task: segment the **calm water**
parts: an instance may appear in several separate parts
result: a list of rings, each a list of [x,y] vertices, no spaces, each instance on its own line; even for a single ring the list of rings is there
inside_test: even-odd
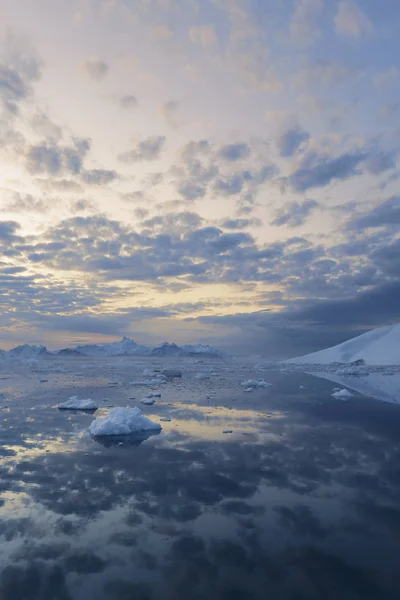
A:
[[[59,412],[48,401],[52,390],[40,394],[36,389],[29,403],[18,397],[1,401],[0,462],[0,596],[1,600],[39,599],[82,600],[209,599],[233,600],[396,599],[400,597],[400,407],[357,395],[349,403],[332,399],[332,383],[307,376],[272,374],[266,377],[275,387],[246,394],[230,382],[228,373],[217,385],[205,382],[191,387],[180,382],[164,392],[162,400],[145,411],[155,420],[167,415],[172,421],[163,424],[163,433],[148,438],[97,442],[83,433],[94,417],[88,414]],[[118,392],[109,391],[106,405],[117,404]]]

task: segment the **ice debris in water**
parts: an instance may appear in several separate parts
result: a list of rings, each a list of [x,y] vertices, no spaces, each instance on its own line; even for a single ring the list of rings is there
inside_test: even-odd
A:
[[[58,409],[71,410],[96,410],[98,407],[97,403],[90,399],[80,399],[76,396],[72,396],[65,402],[58,405]]]
[[[141,410],[137,407],[128,407],[117,407],[110,411],[108,415],[104,417],[95,419],[91,424],[89,428],[90,434],[94,436],[119,435],[127,435],[138,432],[149,431],[161,431],[161,425],[152,421],[142,414]]]
[[[242,381],[241,386],[248,389],[250,388],[254,389],[255,388],[264,388],[272,386],[272,384],[267,382],[263,379],[259,379],[261,380],[252,380]]]
[[[340,389],[342,390],[338,390],[333,393],[332,396],[338,399],[346,399],[353,396],[353,394],[349,391],[346,389]]]
[[[160,418],[160,421],[163,422],[170,422],[171,420],[171,419],[167,417],[164,417]]]

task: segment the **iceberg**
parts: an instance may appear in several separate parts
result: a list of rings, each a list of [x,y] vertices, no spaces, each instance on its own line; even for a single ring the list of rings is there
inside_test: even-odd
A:
[[[346,399],[353,396],[353,394],[346,389],[343,389],[335,391],[334,392],[332,395],[334,398],[341,399]]]
[[[241,386],[247,389],[244,391],[249,391],[249,389],[260,388],[264,388],[272,386],[272,384],[268,382],[267,382],[263,379],[259,379],[261,380],[249,380],[241,382]]]
[[[141,410],[137,407],[117,407],[110,411],[108,415],[104,417],[95,419],[89,427],[89,431],[92,436],[127,435],[138,432],[151,431],[160,431],[162,428],[160,424],[153,422],[142,414]]]
[[[97,410],[98,408],[97,403],[90,399],[80,399],[76,396],[72,396],[66,402],[58,404],[58,408],[62,410]]]
[[[333,363],[353,363],[354,366],[371,365],[375,366],[382,365],[400,365],[400,322],[398,324],[386,327],[377,328],[340,344],[326,349],[296,358],[286,360],[285,363],[306,364],[321,364],[325,365]],[[360,372],[361,368],[357,374],[366,374]]]

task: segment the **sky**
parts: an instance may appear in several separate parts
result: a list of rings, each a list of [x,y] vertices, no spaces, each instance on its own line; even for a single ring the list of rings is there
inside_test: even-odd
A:
[[[400,37],[400,3],[396,0],[103,0],[0,0],[0,347],[9,348],[23,342],[44,343],[51,349],[91,342],[109,342],[126,335],[149,345],[167,340],[178,343],[205,342],[232,352],[284,358],[318,350],[372,329],[400,322]]]

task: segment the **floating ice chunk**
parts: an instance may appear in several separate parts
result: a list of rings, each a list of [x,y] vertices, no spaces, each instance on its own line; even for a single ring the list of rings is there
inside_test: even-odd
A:
[[[158,431],[162,428],[160,424],[153,422],[142,414],[141,410],[137,407],[117,407],[110,411],[106,417],[94,419],[89,428],[89,432],[94,436],[119,435],[128,435],[132,433],[146,431]]]
[[[146,405],[153,405],[155,402],[155,398],[151,396],[147,396],[140,400],[140,402],[141,404]]]
[[[109,380],[108,383],[109,386],[118,386],[120,383],[120,381],[116,380]]]
[[[98,407],[97,403],[90,399],[80,399],[76,396],[72,396],[65,402],[58,405],[58,409],[69,410],[96,410]]]
[[[40,383],[43,383],[48,382],[48,379],[42,378],[41,380],[40,378]]]
[[[158,377],[150,379],[148,385],[153,385],[166,384],[167,382],[168,381],[164,378],[160,377]]]
[[[200,373],[202,372],[198,373],[194,376],[194,379],[201,380],[207,380],[211,378],[211,375],[208,373]]]
[[[242,387],[247,388],[264,388],[272,386],[272,384],[267,382],[263,379],[259,379],[261,380],[251,380],[243,381],[241,384]]]
[[[251,387],[244,389],[245,394],[246,393],[250,393],[253,392],[254,387],[253,389],[253,387]]]
[[[331,395],[334,397],[338,399],[346,399],[353,396],[353,394],[349,391],[346,389],[343,389],[336,391]]]
[[[171,420],[171,419],[167,417],[164,417],[160,418],[160,421],[163,422],[170,422]]]
[[[181,378],[182,376],[182,371],[181,371],[177,369],[170,368],[166,368],[161,371],[161,374],[170,379],[177,378]]]

